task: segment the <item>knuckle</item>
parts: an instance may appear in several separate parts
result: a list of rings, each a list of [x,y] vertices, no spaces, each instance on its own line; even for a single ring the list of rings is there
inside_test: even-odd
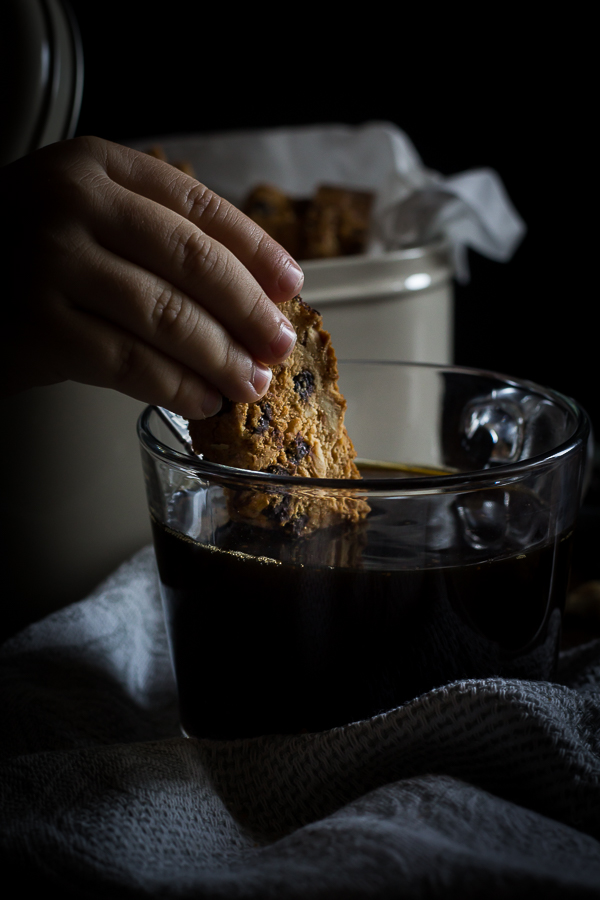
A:
[[[173,258],[176,269],[181,272],[184,278],[192,278],[202,271],[205,275],[214,269],[218,261],[218,252],[209,239],[199,230],[189,232],[187,228],[177,228],[173,235]]]
[[[190,187],[185,200],[187,216],[191,221],[205,225],[211,221],[218,215],[223,203],[222,198],[202,184],[197,182]]]
[[[43,193],[47,198],[48,213],[57,217],[67,211],[81,215],[86,219],[90,209],[96,209],[105,201],[108,205],[112,202],[117,186],[111,182],[107,175],[100,154],[78,153],[75,147],[70,152],[57,159],[52,178],[45,180],[42,186]]]
[[[100,159],[105,159],[107,145],[105,140],[92,135],[83,135],[74,138],[68,143],[77,156],[82,152],[86,152]]]
[[[151,313],[151,322],[153,333],[168,333],[178,331],[178,340],[187,332],[186,324],[190,317],[185,313],[186,307],[183,296],[169,286],[164,286],[154,298]]]

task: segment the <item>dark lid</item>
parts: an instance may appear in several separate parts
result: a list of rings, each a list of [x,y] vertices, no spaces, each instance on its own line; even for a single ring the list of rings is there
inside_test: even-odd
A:
[[[50,143],[73,136],[80,110],[83,85],[83,55],[80,36],[72,11],[65,0],[4,0],[0,9],[0,91],[2,114],[2,123],[0,143],[0,164],[4,165]]]

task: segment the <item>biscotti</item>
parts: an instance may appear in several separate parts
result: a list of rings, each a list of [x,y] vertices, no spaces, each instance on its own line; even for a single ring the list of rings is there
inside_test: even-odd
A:
[[[274,186],[267,184],[259,184],[251,190],[242,206],[243,212],[247,215],[297,259],[304,260],[345,256],[366,252],[371,224],[371,218],[374,196],[372,192],[327,185],[318,187],[312,197],[304,199],[293,198]]]
[[[281,309],[296,329],[297,343],[291,355],[284,363],[272,367],[273,375],[269,390],[260,401],[253,403],[225,403],[220,413],[208,419],[190,421],[189,430],[195,451],[210,461],[239,468],[282,475],[356,480],[361,477],[354,461],[356,454],[344,424],[346,403],[339,390],[337,362],[328,332],[323,329],[321,316],[298,298],[281,305]],[[341,522],[358,522],[366,516],[369,508],[365,501],[350,495],[330,494],[314,489],[302,492],[298,490],[264,489],[230,492],[229,511],[232,521],[249,522],[264,528],[284,530],[297,536]]]
[[[303,254],[303,221],[301,212],[297,204],[286,194],[276,187],[268,184],[259,184],[248,195],[242,207],[242,211],[282,246],[295,258],[301,258]]]
[[[365,251],[369,232],[371,211],[374,198],[372,193],[324,185],[319,188],[306,211],[304,219],[304,244],[302,259],[326,258],[354,255]]]

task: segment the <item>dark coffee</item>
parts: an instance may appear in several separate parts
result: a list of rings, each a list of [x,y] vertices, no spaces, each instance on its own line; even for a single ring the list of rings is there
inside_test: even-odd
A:
[[[211,544],[202,544],[154,521],[154,540],[179,692],[181,721],[185,732],[198,737],[235,738],[264,734],[321,730],[374,715],[450,681],[495,676],[535,679],[550,679],[555,667],[569,568],[571,535],[540,541],[525,551],[514,548],[509,528],[489,562],[475,561],[474,541],[499,541],[497,534],[468,534],[476,509],[450,507],[436,537],[441,551],[424,565],[418,564],[418,541],[402,550],[387,537],[406,524],[407,535],[418,534],[417,522],[390,523],[374,506],[364,531],[318,533],[300,543],[244,526],[227,524],[216,531]],[[493,510],[486,510],[485,528],[494,528]],[[526,526],[535,538],[535,516]]]

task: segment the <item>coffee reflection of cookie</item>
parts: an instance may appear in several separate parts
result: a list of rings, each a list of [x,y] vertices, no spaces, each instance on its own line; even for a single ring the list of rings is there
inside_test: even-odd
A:
[[[298,298],[281,305],[281,309],[297,330],[297,342],[292,354],[284,363],[272,367],[273,375],[269,390],[261,400],[254,403],[225,403],[220,413],[208,419],[190,421],[189,430],[195,451],[210,461],[249,470],[314,478],[361,479],[354,461],[355,451],[344,425],[346,403],[337,385],[338,374],[337,363],[329,334],[323,329],[321,316]],[[331,495],[316,491],[270,489],[263,486],[260,490],[230,491],[229,511],[232,521],[248,522],[269,529],[280,529],[298,535],[344,521],[357,522],[366,516],[369,508],[363,500],[352,497],[350,488],[347,496]]]

